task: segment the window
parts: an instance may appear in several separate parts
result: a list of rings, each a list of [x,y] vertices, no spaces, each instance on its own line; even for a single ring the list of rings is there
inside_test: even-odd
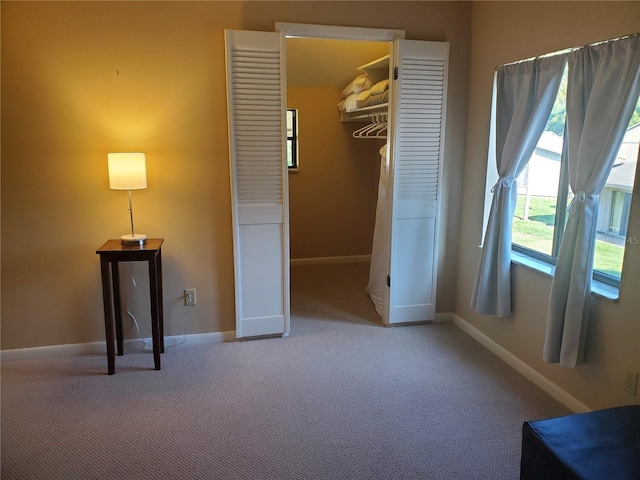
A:
[[[287,109],[286,114],[287,138],[287,165],[290,170],[298,170],[298,126],[297,121],[298,113],[296,109]]]
[[[567,210],[573,196],[568,184],[568,168],[563,158],[563,140],[566,109],[567,73],[565,69],[562,83],[548,122],[529,162],[517,180],[518,192],[512,227],[512,247],[514,251],[547,263],[555,264],[568,215]],[[621,275],[629,215],[640,141],[640,98],[600,198],[594,264],[594,279],[618,287]]]

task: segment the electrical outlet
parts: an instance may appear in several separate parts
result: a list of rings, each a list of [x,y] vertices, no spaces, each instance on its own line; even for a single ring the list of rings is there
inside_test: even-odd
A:
[[[197,303],[196,298],[196,289],[185,289],[184,292],[184,305],[187,306],[196,306]]]
[[[639,372],[632,372],[631,370],[627,370],[624,380],[624,390],[632,395],[636,395],[637,393]]]

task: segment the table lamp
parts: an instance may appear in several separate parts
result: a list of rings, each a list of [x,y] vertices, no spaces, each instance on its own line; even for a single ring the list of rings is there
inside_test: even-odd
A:
[[[108,153],[108,162],[109,180],[110,188],[116,190],[127,190],[128,197],[131,227],[131,233],[120,236],[122,245],[132,246],[143,245],[146,241],[146,234],[134,233],[134,227],[131,190],[143,189],[147,188],[145,153]]]

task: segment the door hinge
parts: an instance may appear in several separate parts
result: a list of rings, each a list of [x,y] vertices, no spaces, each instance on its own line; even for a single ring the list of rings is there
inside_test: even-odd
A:
[[[386,278],[386,283],[389,288],[390,286],[390,277],[388,274]]]
[[[394,80],[397,80],[398,78],[398,67],[394,67],[394,71],[393,76],[394,76]]]

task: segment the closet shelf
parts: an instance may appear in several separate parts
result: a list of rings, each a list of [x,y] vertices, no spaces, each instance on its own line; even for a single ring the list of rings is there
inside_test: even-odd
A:
[[[390,78],[389,65],[390,55],[385,55],[385,56],[361,66],[357,69],[363,72],[376,83],[382,80]]]

